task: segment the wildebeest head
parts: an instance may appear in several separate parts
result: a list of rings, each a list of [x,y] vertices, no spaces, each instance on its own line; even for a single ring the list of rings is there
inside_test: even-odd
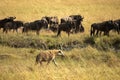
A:
[[[48,23],[46,19],[44,18],[42,18],[41,21],[42,27],[43,25],[46,30],[48,27]]]
[[[119,35],[119,24],[113,21],[110,23],[113,25],[113,29],[115,29],[118,33]]]
[[[46,17],[42,17],[42,19],[46,19],[48,24],[50,24],[51,18],[52,17],[44,16]]]
[[[85,18],[80,15],[70,15],[69,18],[70,16],[73,20],[77,20],[81,21]]]
[[[109,30],[113,29],[117,31],[119,35],[119,25],[113,21],[111,20],[110,20],[106,22],[106,27],[107,25]]]
[[[59,22],[58,17],[56,16],[52,17],[51,17],[50,21],[50,25],[53,24],[58,24]]]

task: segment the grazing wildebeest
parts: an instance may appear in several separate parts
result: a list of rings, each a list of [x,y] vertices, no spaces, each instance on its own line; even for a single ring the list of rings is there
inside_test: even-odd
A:
[[[17,18],[15,17],[9,17],[7,18],[1,19],[0,22],[0,28],[4,28],[4,27],[7,22],[11,22],[15,19]]]
[[[39,31],[43,28],[48,28],[48,26],[45,20],[41,19],[43,20],[37,20],[33,22],[27,23],[26,22],[23,26],[23,32],[22,30],[23,34],[25,31],[26,33],[30,30],[36,31],[36,34],[39,35]]]
[[[18,32],[18,28],[22,27],[23,26],[23,22],[21,21],[13,21],[11,22],[7,22],[4,27],[3,30],[3,32],[7,32],[5,33],[9,32],[7,31],[13,29],[13,31],[17,30],[15,31]]]
[[[84,28],[82,24],[82,22],[84,18],[85,17],[83,17],[80,15],[70,15],[69,17],[73,18],[71,19],[75,21],[76,25],[75,33],[82,32],[84,32]]]
[[[75,31],[73,32],[77,33],[80,32],[84,32],[84,28],[82,24],[83,18],[81,15],[70,15],[69,17],[61,18],[61,23],[70,22],[74,22],[75,24]]]
[[[47,66],[50,62],[50,60],[51,62],[52,60],[57,67],[56,61],[55,63],[55,58],[56,56],[60,56],[64,57],[64,55],[63,51],[59,50],[49,50],[41,52],[36,56],[36,63],[35,64],[41,63],[39,64],[42,65],[42,62],[47,62]]]
[[[101,35],[101,32],[104,32],[104,35],[108,35],[109,37],[109,31],[113,29],[115,29],[119,34],[119,30],[118,23],[117,25],[114,21],[110,20],[109,21],[105,21],[100,23],[93,23],[91,26],[91,30],[90,34],[92,37],[95,33],[95,31],[97,31],[96,34],[98,37],[99,31]]]
[[[75,29],[75,23],[73,22],[68,21],[68,22],[63,23],[59,24],[57,36],[59,36],[61,33],[61,31],[65,31],[68,35],[69,36],[71,32],[71,31]]]

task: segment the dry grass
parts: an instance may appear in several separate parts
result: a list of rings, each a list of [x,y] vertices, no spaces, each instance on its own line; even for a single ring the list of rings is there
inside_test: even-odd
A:
[[[118,48],[118,52],[112,48],[106,51],[99,50],[93,47],[92,48],[89,44],[85,47],[81,48],[75,48],[69,51],[64,51],[67,57],[64,59],[58,58],[56,62],[60,65],[57,67],[53,65],[55,64],[51,63],[49,64],[51,65],[45,66],[45,64],[41,67],[40,65],[34,66],[35,56],[39,53],[40,49],[26,48],[14,48],[8,47],[4,45],[0,45],[0,80],[119,80],[120,78],[120,52]],[[31,40],[38,39],[42,39],[42,40],[50,42],[51,45],[61,42],[65,43],[67,42],[76,40],[81,42],[81,44],[84,44],[84,39],[89,36],[90,25],[95,22],[99,22],[107,20],[112,19],[112,20],[120,18],[120,0],[89,0],[36,0],[2,0],[0,3],[0,18],[3,18],[7,16],[16,16],[17,20],[21,20],[25,22],[32,21],[39,19],[43,16],[58,16],[59,18],[71,15],[72,14],[80,14],[85,17],[84,18],[83,24],[85,28],[85,33],[80,34],[80,33],[76,34],[72,34],[68,39],[67,35],[63,32],[61,37],[58,38],[54,37],[57,34],[52,32],[46,33],[45,31],[41,31],[40,37],[33,34],[35,33],[29,33],[29,35],[24,35],[20,33],[18,34],[10,32],[11,33],[7,35],[0,33],[0,38],[4,41],[5,40],[9,41],[10,37],[14,38],[15,40],[19,39],[19,37],[24,39],[26,38],[30,38]],[[114,41],[120,42],[116,40],[118,39],[119,41],[119,35],[109,33],[111,34],[110,38],[104,37],[99,38],[95,38],[95,43],[99,45],[106,45],[101,43],[101,40],[110,42],[108,43],[113,43],[115,42],[111,39],[117,39]],[[118,47],[119,49],[119,44]]]
[[[64,51],[66,56],[67,56],[66,58],[61,60],[61,58],[57,59],[56,59],[59,66],[57,67],[51,62],[47,67],[46,64],[43,64],[43,66],[38,65],[36,66],[34,65],[35,61],[35,55],[41,50],[33,49],[27,49],[23,48],[15,49],[17,48],[4,47],[0,46],[1,50],[0,57],[1,59],[0,60],[0,80],[22,80],[37,80],[35,79],[44,80],[66,80],[105,80],[111,79],[110,80],[116,79],[114,80],[119,80],[120,76],[120,68],[119,58],[115,55],[114,51],[108,52],[110,51],[106,52],[99,51],[89,46],[85,48],[81,49],[74,49],[70,51]],[[3,58],[1,58],[1,57],[2,53],[4,55],[5,52],[7,56]],[[5,51],[8,50],[9,52]]]

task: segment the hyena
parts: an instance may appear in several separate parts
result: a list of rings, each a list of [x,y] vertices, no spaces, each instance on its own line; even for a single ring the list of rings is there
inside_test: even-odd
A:
[[[56,66],[57,66],[55,59],[56,56],[60,56],[64,57],[64,55],[63,51],[59,50],[49,50],[41,52],[36,56],[36,64],[40,63],[41,66],[42,64],[42,62],[47,62],[47,66],[50,62],[51,61],[53,61]]]

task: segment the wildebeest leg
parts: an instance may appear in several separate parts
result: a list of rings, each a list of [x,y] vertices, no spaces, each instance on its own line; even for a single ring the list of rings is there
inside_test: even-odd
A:
[[[97,36],[98,36],[99,30],[97,30],[96,35]]]
[[[49,60],[47,63],[47,66],[50,62]]]
[[[3,28],[3,34],[5,32],[5,28]]]
[[[92,34],[94,37],[95,33],[95,29],[93,29]]]
[[[59,36],[61,34],[61,30],[58,30],[57,36]]]
[[[101,36],[102,31],[100,31],[99,35]]]
[[[107,34],[108,37],[109,35],[109,31],[108,30],[106,34]]]
[[[18,29],[15,29],[17,33],[18,33]]]
[[[68,34],[68,38],[70,34],[70,33],[69,31]]]
[[[39,30],[38,31],[37,29],[36,34],[39,35]]]
[[[42,61],[38,62],[41,64],[39,65],[42,65]]]
[[[4,32],[7,33],[7,29],[5,27],[3,30],[3,34]]]
[[[17,34],[18,33],[18,29],[16,29]]]
[[[104,35],[108,35],[108,32],[106,31],[104,31]]]
[[[106,35],[106,32],[104,30],[104,35]]]
[[[54,63],[57,67],[57,62],[56,64],[55,60],[53,60]]]

